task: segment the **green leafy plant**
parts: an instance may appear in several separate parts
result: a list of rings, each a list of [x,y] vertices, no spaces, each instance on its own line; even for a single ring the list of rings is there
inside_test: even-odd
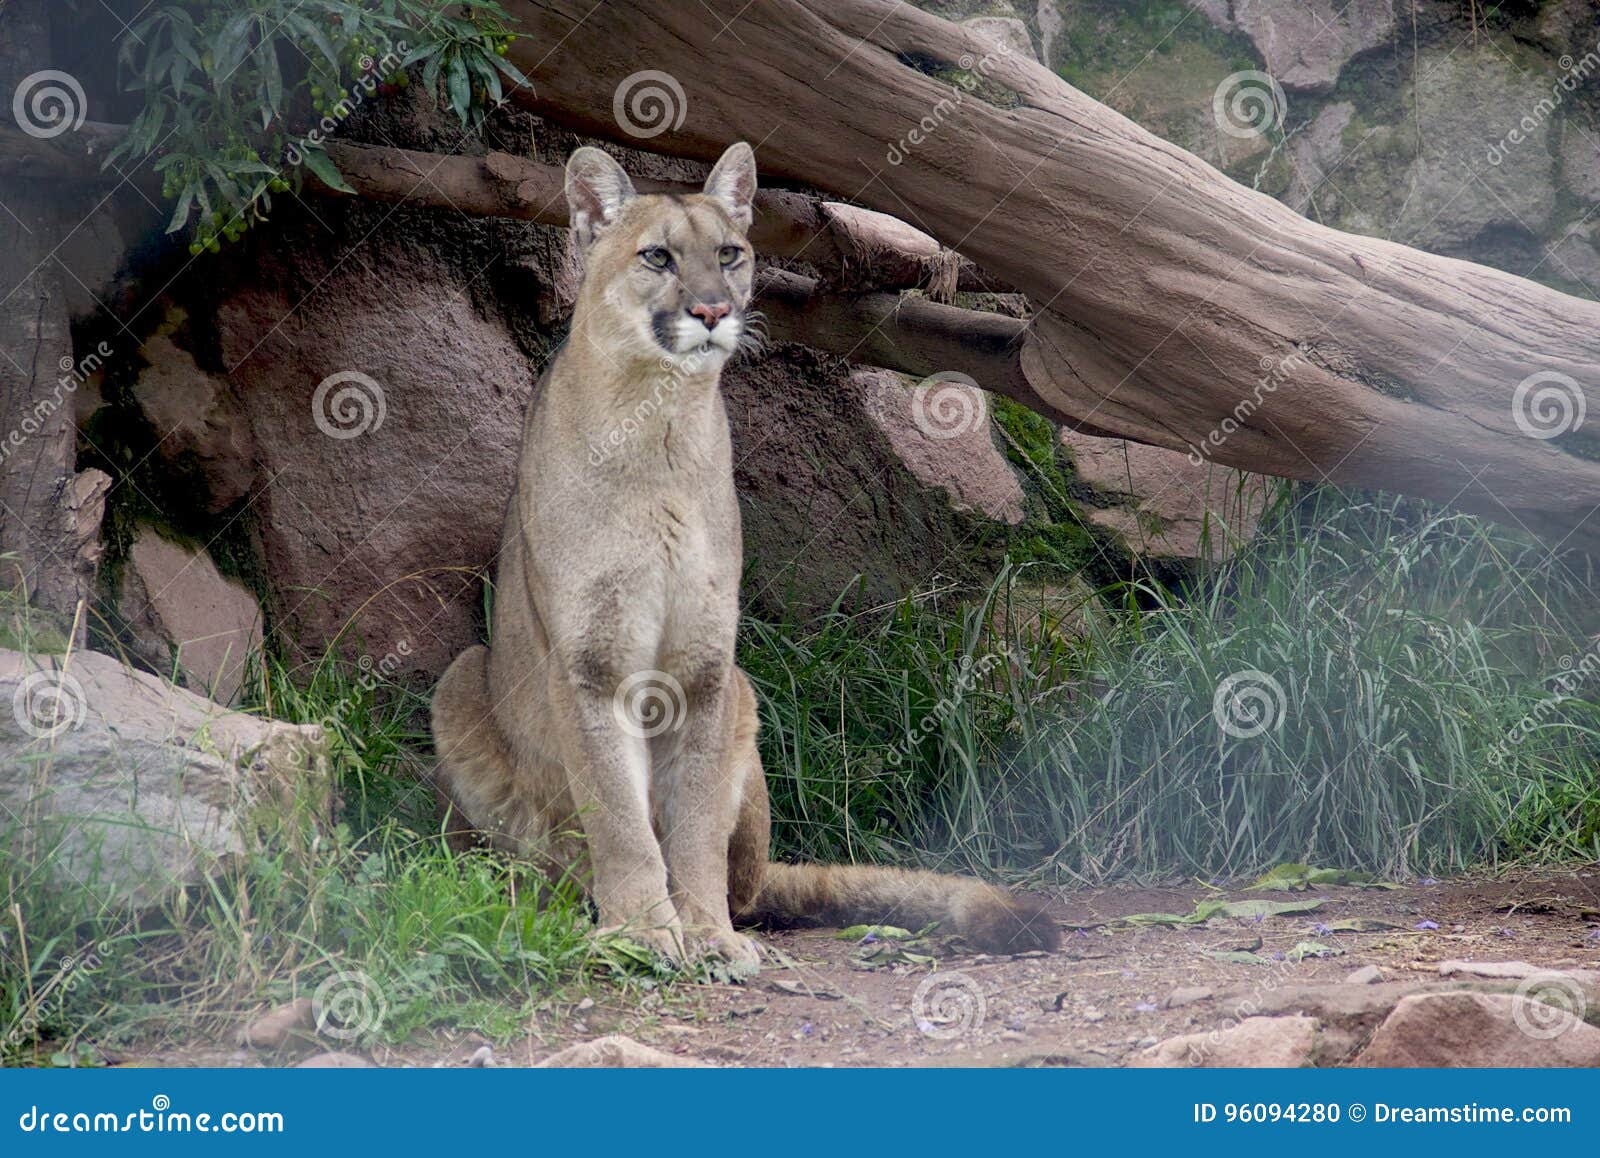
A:
[[[105,163],[137,163],[154,156],[165,196],[175,202],[167,232],[177,232],[197,221],[190,253],[214,252],[269,216],[273,197],[299,185],[306,170],[330,187],[351,192],[322,144],[360,106],[410,85],[409,67],[422,65],[422,85],[454,111],[464,127],[476,127],[505,94],[503,78],[518,87],[528,82],[505,55],[514,40],[496,0],[447,3],[443,0],[181,0],[157,6],[127,30],[119,46],[119,65],[126,90],[143,94],[145,104]]]

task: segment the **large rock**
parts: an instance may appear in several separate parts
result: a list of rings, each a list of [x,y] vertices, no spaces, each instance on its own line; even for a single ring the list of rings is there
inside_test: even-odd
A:
[[[251,273],[218,307],[217,325],[222,354],[249,421],[259,478],[254,511],[275,629],[313,655],[336,639],[353,652],[408,655],[415,667],[434,673],[479,635],[477,571],[493,561],[534,372],[505,321],[466,294],[467,279],[446,256],[448,236],[435,246],[409,230],[385,230],[386,244],[362,248],[360,260],[345,260],[292,233],[256,254]],[[374,223],[352,223],[355,234]]]
[[[890,371],[869,368],[852,371],[851,384],[859,393],[865,413],[884,434],[897,458],[924,485],[945,490],[955,510],[978,513],[1009,524],[1021,523],[1024,517],[1024,492],[1014,470],[995,444],[985,393],[976,386],[949,380],[918,384],[912,378]]]
[[[961,22],[964,27],[996,44],[1003,52],[1016,54],[1025,59],[1035,59],[1035,49],[1026,24],[1020,19],[1013,17],[985,15],[973,17]]]
[[[140,530],[123,561],[119,609],[131,647],[159,674],[178,674],[185,686],[224,704],[234,702],[240,690],[247,659],[262,647],[262,617],[256,598],[242,585],[221,575],[207,553],[198,547],[179,545],[148,527]]]
[[[1395,241],[1450,255],[1471,256],[1470,246],[1488,231],[1538,235],[1550,222],[1555,208],[1555,165],[1551,148],[1552,120],[1537,113],[1541,101],[1550,99],[1550,78],[1517,68],[1503,53],[1487,47],[1478,51],[1441,45],[1425,50],[1416,64],[1423,148],[1406,181],[1391,171],[1389,183],[1405,187],[1407,195],[1392,236]]]
[[[159,437],[155,453],[178,476],[191,484],[203,510],[219,513],[248,495],[257,472],[247,426],[227,379],[202,369],[187,346],[192,343],[186,311],[173,306],[155,332],[145,339],[140,354],[146,364],[131,386],[132,397]]]
[[[666,1053],[623,1035],[614,1034],[569,1046],[535,1064],[535,1068],[697,1068],[705,1064],[696,1060]]]
[[[1295,1015],[1284,1017],[1249,1017],[1226,1029],[1188,1034],[1168,1039],[1145,1050],[1129,1061],[1129,1068],[1297,1068],[1311,1064],[1320,1023],[1314,1018]]]
[[[763,615],[826,610],[845,592],[872,603],[895,599],[940,574],[974,579],[968,532],[987,521],[1009,522],[1020,516],[1020,489],[984,420],[948,441],[926,435],[908,415],[913,396],[896,375],[851,372],[842,362],[800,346],[782,345],[761,358],[739,360],[723,374],[723,387],[732,429],[736,478],[744,520],[747,604]]]
[[[1401,1000],[1353,1064],[1364,1067],[1600,1067],[1600,1031],[1563,1009],[1518,993],[1463,992],[1412,995]]]
[[[1095,489],[1098,506],[1090,511],[1090,520],[1115,532],[1132,553],[1149,557],[1195,560],[1204,554],[1219,559],[1253,536],[1273,485],[1267,479],[1207,463],[1196,464],[1184,453],[1118,439],[1098,438],[1063,429],[1060,437],[1072,458],[1078,478]]]
[[[1346,60],[1389,41],[1395,27],[1394,0],[1236,0],[1232,4],[1190,0],[1221,28],[1240,31],[1249,37],[1263,57],[1267,72],[1286,89],[1308,91],[1332,89]]]
[[[291,825],[329,819],[334,802],[325,740],[318,728],[284,724],[232,711],[99,653],[78,651],[65,658],[0,651],[0,713],[0,798],[7,827],[0,839],[9,854],[60,886],[85,889],[106,904],[149,905],[177,887],[197,884],[223,858],[238,854]]]

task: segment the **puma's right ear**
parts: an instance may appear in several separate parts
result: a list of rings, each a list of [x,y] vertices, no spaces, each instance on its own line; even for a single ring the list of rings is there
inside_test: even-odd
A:
[[[587,146],[575,150],[566,165],[565,190],[571,223],[582,249],[588,249],[603,226],[613,221],[624,204],[635,195],[634,186],[626,173],[616,161],[600,149]]]
[[[751,148],[746,142],[737,142],[727,148],[707,178],[703,192],[720,203],[741,231],[748,231],[752,221],[752,204],[757,185],[755,157]]]

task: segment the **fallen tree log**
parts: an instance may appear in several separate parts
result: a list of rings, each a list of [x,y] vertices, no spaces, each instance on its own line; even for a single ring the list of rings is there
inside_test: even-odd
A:
[[[781,189],[760,190],[750,240],[766,256],[805,261],[822,273],[831,288],[855,292],[923,287],[942,296],[954,291],[1016,292],[929,236],[886,214]],[[324,146],[355,195],[381,202],[459,211],[474,216],[498,216],[563,226],[567,223],[563,168],[501,152],[478,155],[444,154],[331,140]],[[127,131],[124,125],[89,122],[74,133],[44,140],[8,127],[0,128],[0,175],[22,178],[120,181],[126,175],[120,168],[102,169],[103,159]],[[159,197],[160,179],[147,164],[126,176],[152,198]],[[644,192],[694,192],[690,184],[635,178]],[[307,173],[304,190],[318,196],[347,197]]]
[[[511,56],[534,84],[512,98],[577,131],[629,142],[647,133],[651,148],[709,160],[733,139],[755,142],[764,173],[831,190],[912,222],[1028,294],[1039,310],[1024,338],[1021,367],[1046,414],[1251,471],[1385,488],[1437,500],[1600,554],[1600,436],[1581,422],[1585,390],[1600,386],[1600,306],[1485,267],[1323,227],[1248,189],[1069,86],[1037,63],[896,0],[708,0],[702,5],[651,5],[638,0],[506,0],[521,35]],[[644,131],[619,115],[640,83],[667,73],[668,117]],[[982,73],[971,89],[941,77]]]

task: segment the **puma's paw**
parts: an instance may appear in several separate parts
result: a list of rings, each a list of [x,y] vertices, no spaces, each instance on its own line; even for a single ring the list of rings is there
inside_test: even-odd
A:
[[[693,947],[701,958],[723,963],[728,980],[741,981],[754,977],[760,970],[761,954],[758,944],[751,938],[739,933],[729,930],[693,937]]]
[[[606,925],[596,929],[595,936],[598,941],[622,941],[642,948],[657,961],[673,969],[682,969],[691,959],[682,928],[676,921],[671,924],[651,927],[640,927],[632,925]]]

